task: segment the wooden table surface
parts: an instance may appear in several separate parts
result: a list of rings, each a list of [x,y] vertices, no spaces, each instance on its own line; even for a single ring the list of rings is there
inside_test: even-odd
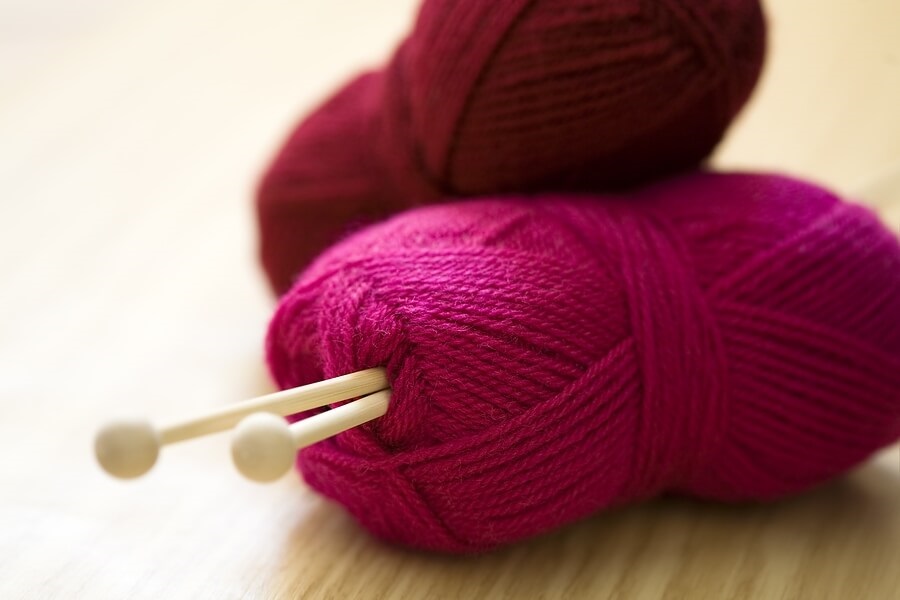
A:
[[[271,390],[261,359],[261,338],[273,304],[257,269],[250,197],[256,174],[298,114],[355,68],[379,62],[410,21],[414,0],[388,3],[357,0],[234,1],[222,0],[0,0],[0,522],[0,599],[19,598],[531,597],[700,598],[886,598],[900,595],[900,455],[895,447],[844,479],[797,498],[766,506],[728,507],[669,499],[603,514],[548,536],[482,557],[454,558],[410,552],[376,543],[337,507],[309,492],[293,475],[268,488],[247,483],[232,470],[225,435],[168,448],[150,476],[127,484],[105,477],[93,463],[90,441],[97,426],[113,415],[144,414],[160,420],[213,407]],[[861,191],[895,229],[900,223],[900,8],[895,0],[771,0],[768,7],[772,26],[770,59],[758,94],[715,158],[719,166],[775,169],[813,178],[846,192]]]

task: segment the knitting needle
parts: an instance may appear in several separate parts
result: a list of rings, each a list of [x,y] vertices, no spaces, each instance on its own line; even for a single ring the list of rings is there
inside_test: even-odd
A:
[[[282,476],[290,469],[298,450],[382,416],[387,410],[392,390],[386,389],[322,413],[289,425],[284,419],[269,413],[256,413],[245,418],[236,426],[231,448],[233,461],[239,472],[249,479],[260,482],[274,481]]]
[[[108,473],[119,478],[135,478],[149,471],[155,463],[162,446],[229,429],[246,416],[259,412],[272,413],[284,416],[323,406],[346,399],[362,396],[388,388],[389,384],[384,368],[372,368],[299,387],[276,392],[224,407],[206,414],[161,428],[157,428],[147,421],[132,419],[113,422],[102,428],[95,438],[95,454],[100,465]]]

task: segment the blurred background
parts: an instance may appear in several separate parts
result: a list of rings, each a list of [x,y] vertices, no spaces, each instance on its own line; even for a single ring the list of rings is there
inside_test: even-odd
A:
[[[387,548],[373,541],[338,508],[316,497],[292,476],[269,488],[239,480],[229,461],[226,435],[166,449],[150,476],[126,484],[106,478],[93,463],[90,440],[99,424],[117,415],[145,415],[161,421],[270,391],[262,360],[262,339],[273,302],[257,266],[252,194],[259,172],[301,114],[357,69],[382,63],[412,21],[416,0],[258,0],[0,0],[0,598],[189,598],[507,595],[511,597],[892,597],[900,587],[900,455],[895,447],[846,479],[803,497],[766,507],[719,507],[668,499],[603,515],[555,534],[479,559],[450,559]],[[717,167],[781,171],[819,181],[875,207],[896,232],[900,221],[900,5],[894,0],[770,0],[770,54],[759,89],[713,160]]]

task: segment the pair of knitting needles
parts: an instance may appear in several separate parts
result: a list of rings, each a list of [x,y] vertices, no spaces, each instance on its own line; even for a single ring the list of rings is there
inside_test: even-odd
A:
[[[156,462],[162,446],[226,430],[235,427],[231,448],[233,461],[238,470],[249,479],[262,482],[275,481],[291,468],[298,450],[384,415],[387,410],[391,393],[385,370],[381,368],[372,368],[303,386],[269,394],[228,406],[198,417],[160,428],[142,420],[127,420],[110,423],[99,431],[95,440],[95,452],[99,463],[106,472],[118,478],[136,478],[148,472]],[[352,398],[360,399],[289,425],[282,417]]]

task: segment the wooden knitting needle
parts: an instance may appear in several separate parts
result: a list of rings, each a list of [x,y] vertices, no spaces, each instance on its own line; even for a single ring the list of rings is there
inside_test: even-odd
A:
[[[155,463],[162,446],[229,429],[245,417],[258,412],[271,413],[284,416],[323,406],[346,399],[362,396],[388,388],[389,384],[383,368],[372,368],[299,387],[276,392],[224,407],[209,413],[158,429],[148,422],[141,420],[123,420],[108,424],[99,431],[95,439],[95,454],[100,465],[108,473],[119,478],[135,478],[149,471]]]
[[[269,413],[258,413],[249,416],[239,423],[235,430],[231,448],[233,461],[239,472],[249,479],[260,482],[274,481],[284,475],[291,467],[298,450],[384,415],[390,402],[391,390],[386,389],[333,409],[289,425],[284,419]]]

